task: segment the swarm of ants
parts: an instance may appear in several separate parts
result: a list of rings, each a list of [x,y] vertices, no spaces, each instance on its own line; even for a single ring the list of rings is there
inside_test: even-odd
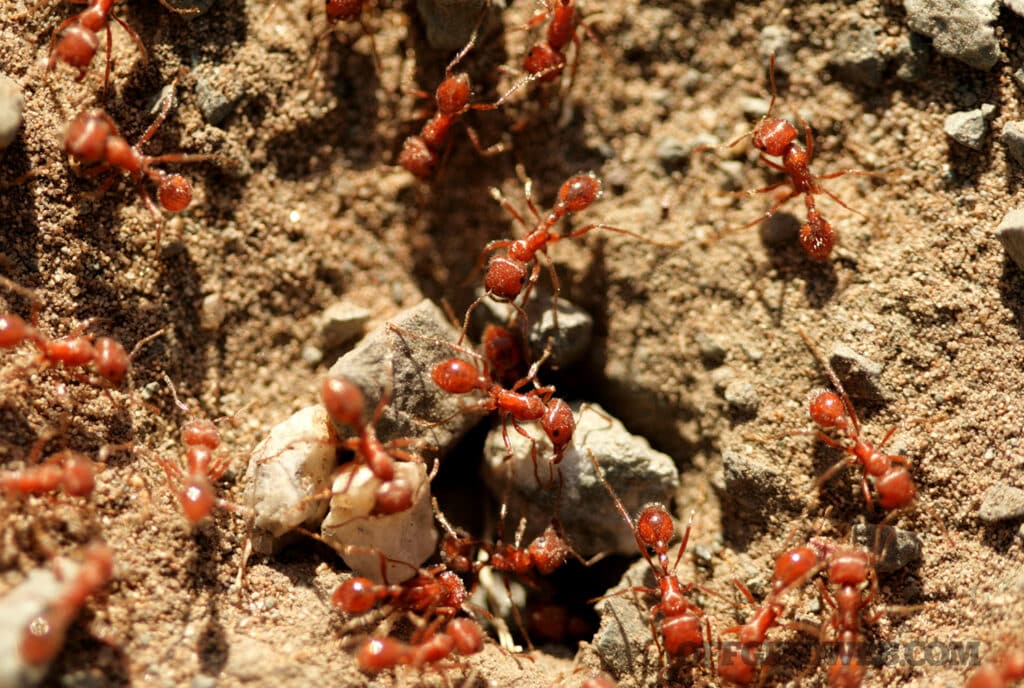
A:
[[[787,633],[801,633],[819,650],[832,650],[835,658],[818,672],[832,688],[861,686],[872,669],[862,656],[886,611],[879,567],[887,542],[868,548],[815,534],[778,552],[761,600],[744,581],[717,588],[679,573],[694,528],[692,515],[672,553],[677,527],[670,504],[654,503],[631,514],[576,427],[576,415],[549,380],[551,348],[530,361],[528,301],[541,287],[544,263],[556,315],[561,284],[552,255],[564,239],[582,243],[602,231],[659,249],[677,250],[683,242],[655,240],[645,231],[594,221],[568,226],[581,213],[598,213],[605,185],[595,172],[582,171],[565,179],[546,213],[534,202],[532,182],[519,165],[527,211],[521,211],[495,187],[491,195],[522,233],[475,246],[481,294],[457,317],[458,339],[428,342],[448,356],[424,374],[424,382],[454,397],[473,396],[459,413],[497,416],[509,458],[514,454],[509,433],[532,437],[524,428],[536,423],[552,448],[548,454],[531,438],[531,458],[539,485],[542,467],[556,473],[569,446],[584,451],[609,497],[603,517],[619,519],[630,530],[651,581],[598,595],[590,603],[628,596],[642,604],[658,661],[657,681],[672,682],[687,672],[720,685],[760,685],[775,679],[766,648]],[[37,498],[89,501],[112,453],[122,451],[159,469],[163,477],[153,507],[178,510],[189,529],[243,527],[250,508],[226,498],[218,484],[229,472],[237,452],[224,448],[218,421],[203,417],[179,399],[173,379],[156,386],[174,401],[157,408],[152,384],[144,395],[133,377],[134,360],[171,330],[167,326],[126,344],[103,332],[103,318],[92,318],[57,329],[39,322],[47,303],[31,286],[2,276],[5,303],[22,303],[0,314],[0,353],[16,362],[15,377],[93,391],[121,407],[134,407],[180,429],[180,446],[159,450],[103,441],[88,449],[43,450],[55,435],[42,429],[21,465],[0,470],[0,489],[9,503]],[[550,521],[540,535],[524,543],[525,524],[506,538],[507,500],[500,504],[495,535],[472,534],[447,516],[435,498],[431,506],[443,533],[434,562],[402,562],[412,573],[403,581],[387,580],[389,557],[370,548],[380,560],[381,581],[351,574],[335,587],[329,603],[349,632],[342,643],[361,672],[425,679],[431,674],[471,674],[472,657],[500,643],[500,652],[519,652],[503,620],[477,603],[474,594],[496,573],[508,594],[517,637],[533,651],[528,620],[512,597],[515,584],[536,590],[564,568],[591,566],[561,529],[558,494]],[[175,105],[174,91],[161,101],[156,117],[132,145],[102,104],[110,88],[114,23],[136,43],[141,65],[150,65],[150,54],[136,30],[120,16],[117,0],[87,0],[85,9],[59,22],[50,34],[44,73],[57,82],[70,66],[83,82],[105,37],[105,64],[98,102],[70,117],[63,135],[64,154],[83,177],[100,177],[92,193],[102,196],[122,177],[128,177],[155,221],[157,246],[162,241],[163,212],[182,213],[192,204],[192,182],[164,165],[236,162],[219,154],[177,152],[151,155],[144,153]],[[577,80],[584,34],[598,41],[574,0],[548,0],[520,30],[542,33],[506,72],[520,75],[495,99],[476,99],[464,64],[478,45],[483,13],[467,44],[450,59],[432,93],[417,88],[416,95],[433,99],[433,113],[395,148],[394,163],[438,195],[444,192],[443,170],[458,139],[451,132],[461,125],[482,157],[509,152],[505,141],[485,148],[468,119],[489,117],[532,90],[561,85],[564,98]],[[805,431],[835,454],[836,462],[813,481],[816,491],[844,469],[856,470],[868,515],[887,526],[927,500],[916,485],[912,459],[885,451],[894,427],[877,444],[868,439],[851,398],[811,337],[800,329],[813,359],[823,364],[831,389],[813,392]],[[749,135],[760,161],[786,179],[747,193],[760,194],[790,187],[751,227],[802,195],[807,213],[798,236],[802,248],[815,262],[829,259],[838,234],[816,205],[822,195],[853,211],[822,182],[869,171],[846,169],[816,176],[810,169],[816,145],[810,125],[801,118],[804,144],[795,125],[776,116],[775,55],[768,62],[771,103]],[[334,448],[376,479],[371,517],[400,514],[413,506],[412,487],[396,474],[396,465],[425,463],[419,438],[382,439],[378,434],[389,394],[370,407],[367,391],[345,376],[329,375],[318,380],[320,402],[334,424],[353,433]],[[19,656],[26,665],[43,666],[57,658],[77,617],[117,579],[116,550],[127,545],[95,538],[79,550],[77,574],[62,577],[62,589],[20,631]],[[369,37],[377,69],[382,69],[367,2],[326,2],[327,27],[310,46],[314,67],[323,41],[342,22],[356,22]],[[1024,678],[1024,659],[1011,647],[967,681],[972,688],[1002,687]],[[473,313],[486,299],[510,304],[510,321],[484,329],[477,347],[469,340]],[[615,679],[589,666],[563,679],[565,684],[608,688]],[[821,609],[813,620],[798,613],[800,599],[815,596]],[[557,601],[537,618],[569,627]],[[809,528],[809,507],[791,533]],[[388,331],[411,337],[423,336],[388,324]],[[736,610],[731,620],[718,612],[723,603]],[[238,518],[219,519],[220,510]]]

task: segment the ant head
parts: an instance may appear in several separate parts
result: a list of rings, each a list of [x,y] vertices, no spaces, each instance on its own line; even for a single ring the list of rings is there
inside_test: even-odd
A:
[[[541,420],[542,427],[555,448],[557,457],[560,461],[562,450],[572,439],[576,425],[574,416],[570,407],[563,399],[553,399],[548,404],[547,411]]]
[[[894,466],[875,480],[875,486],[882,507],[888,511],[908,506],[915,500],[916,490],[912,478],[907,470],[901,466]]]
[[[456,651],[461,655],[465,656],[478,653],[483,649],[484,641],[484,634],[478,623],[468,618],[455,618],[450,621],[446,628],[446,633],[453,640]]]
[[[437,364],[432,372],[432,378],[435,384],[440,388],[451,394],[465,394],[477,388],[480,375],[479,370],[472,364],[462,359],[452,358]]]
[[[413,504],[413,491],[408,481],[399,478],[388,481],[382,482],[375,492],[375,503],[370,515],[386,515],[398,513],[410,509]]]
[[[545,42],[534,45],[527,54],[524,60],[523,69],[531,75],[537,75],[538,81],[549,82],[558,79],[564,69],[566,62],[565,55]]]
[[[127,373],[130,366],[130,359],[124,347],[117,341],[108,337],[99,337],[95,343],[96,356],[94,360],[94,365],[98,374],[115,386],[119,385]]]
[[[105,155],[108,138],[114,133],[109,121],[101,110],[91,110],[79,114],[72,120],[67,129],[65,137],[65,150],[68,155],[84,163],[96,163],[102,161]]]
[[[360,389],[349,379],[341,376],[329,376],[322,382],[321,395],[324,406],[333,420],[338,423],[354,429],[362,428],[365,403],[364,396]]]
[[[332,605],[344,612],[350,614],[361,614],[370,610],[374,605],[377,598],[374,584],[371,580],[361,577],[352,577],[342,583],[334,592],[332,596]]]
[[[809,405],[810,416],[815,423],[824,428],[835,428],[846,415],[846,408],[840,396],[834,392],[822,390],[816,393],[811,399]]]
[[[55,49],[57,56],[62,62],[76,68],[85,69],[91,62],[98,48],[99,40],[94,30],[86,27],[80,18],[79,23],[68,28],[62,35]]]
[[[325,12],[328,22],[335,23],[339,21],[350,21],[358,18],[362,11],[363,7],[363,0],[325,0]]]
[[[411,136],[406,138],[398,158],[398,164],[419,179],[429,179],[437,162],[437,156],[427,145],[424,139],[419,136]]]
[[[563,566],[569,557],[569,550],[564,540],[553,527],[549,526],[544,533],[533,540],[528,547],[528,551],[538,572],[545,576],[550,575]]]
[[[674,524],[670,515],[663,505],[656,503],[645,506],[637,518],[636,527],[637,534],[644,545],[660,556],[667,552],[669,542],[674,534]]]
[[[788,146],[798,138],[798,131],[790,122],[766,114],[760,121],[754,130],[752,136],[752,144],[758,149],[771,156],[782,156]]]
[[[444,592],[445,600],[445,605],[455,608],[461,607],[468,597],[464,582],[454,571],[447,570],[440,572],[437,576],[437,580]]]
[[[189,477],[178,497],[187,520],[193,524],[197,524],[210,514],[214,505],[213,489],[208,480],[205,476],[192,474]]]
[[[212,452],[220,445],[220,437],[218,429],[213,421],[206,419],[197,419],[189,422],[184,426],[182,433],[182,440],[183,444],[189,447],[201,447],[207,449]]]
[[[87,458],[76,453],[71,453],[70,457],[65,460],[61,486],[65,494],[75,497],[84,497],[91,494],[95,486],[95,470],[91,461]]]
[[[560,210],[564,213],[577,213],[587,208],[602,195],[603,190],[601,180],[592,172],[574,175],[564,183],[560,188],[556,205],[556,210]]]
[[[517,259],[499,255],[492,258],[489,262],[485,274],[485,289],[495,296],[502,299],[511,300],[517,297],[521,293],[529,274],[526,263]]]
[[[442,540],[440,548],[440,555],[442,560],[451,570],[465,573],[472,570],[472,563],[474,544],[468,537],[464,537],[451,533],[447,533]]]
[[[161,178],[158,189],[158,196],[161,206],[169,212],[180,212],[186,209],[192,200],[192,189],[189,181],[180,174],[171,174]]]
[[[465,72],[447,77],[438,87],[435,95],[439,113],[448,116],[457,115],[465,109],[469,101],[471,93],[470,77]]]
[[[775,566],[772,577],[772,594],[777,595],[803,580],[818,564],[818,556],[814,549],[808,546],[803,546],[785,552],[776,559]]]

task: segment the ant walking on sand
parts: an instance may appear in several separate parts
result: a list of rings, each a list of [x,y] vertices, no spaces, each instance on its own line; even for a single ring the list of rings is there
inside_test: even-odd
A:
[[[517,81],[497,100],[492,103],[469,103],[472,94],[470,78],[467,72],[454,73],[454,69],[474,46],[483,14],[466,44],[446,67],[445,78],[437,88],[434,95],[437,111],[423,126],[420,133],[406,138],[398,158],[398,164],[418,178],[425,180],[430,178],[443,157],[450,148],[450,132],[452,127],[463,115],[471,110],[489,111],[498,109],[512,95],[529,82],[543,77],[543,73],[529,75]],[[498,143],[486,148],[482,146],[475,130],[467,124],[467,133],[476,150],[482,155],[488,156],[503,152],[506,148],[505,143]],[[418,90],[414,94],[422,98],[431,98],[430,93]]]
[[[64,644],[68,628],[88,598],[94,595],[111,580],[113,572],[113,552],[106,544],[99,543],[89,546],[85,551],[85,558],[73,580],[69,582],[60,596],[46,608],[44,612],[30,621],[23,633],[19,648],[19,654],[25,663],[36,666],[46,664],[57,656]]]
[[[120,133],[116,124],[106,112],[100,109],[93,109],[81,113],[69,124],[65,138],[65,150],[69,157],[82,164],[89,165],[84,174],[91,177],[106,174],[106,178],[95,193],[97,197],[106,192],[114,182],[118,171],[129,175],[135,183],[139,194],[157,222],[157,248],[160,246],[164,221],[160,210],[144,187],[144,177],[148,177],[156,186],[160,207],[170,212],[181,212],[187,208],[192,198],[191,183],[181,174],[171,174],[155,167],[161,163],[184,164],[213,161],[233,166],[233,161],[217,154],[193,154],[175,153],[152,156],[144,155],[141,149],[152,137],[164,122],[174,102],[173,90],[165,99],[157,117],[134,145],[130,145]]]
[[[480,652],[484,645],[484,633],[478,623],[470,619],[461,617],[449,620],[443,631],[437,631],[442,619],[433,621],[413,638],[413,642],[406,643],[391,637],[366,639],[356,650],[356,662],[361,670],[370,673],[376,673],[402,665],[420,668],[435,665],[456,653],[462,656],[468,656]]]
[[[593,452],[587,449],[596,474],[612,498],[621,516],[631,529],[639,549],[652,569],[658,588],[639,586],[597,598],[594,601],[631,592],[638,592],[656,595],[660,600],[650,609],[649,619],[654,640],[663,659],[666,652],[672,659],[687,657],[703,647],[709,653],[711,642],[711,628],[703,610],[688,600],[686,594],[699,587],[692,583],[683,585],[675,573],[687,545],[692,527],[692,514],[682,537],[677,557],[671,568],[668,567],[668,544],[674,534],[674,524],[668,511],[660,504],[650,504],[642,509],[635,522],[606,478]],[[661,615],[660,628],[655,626],[655,617]],[[649,550],[654,552],[657,560],[652,559]]]
[[[47,71],[52,70],[58,60],[79,70],[77,81],[82,81],[99,45],[99,40],[96,34],[101,30],[106,31],[106,62],[103,85],[103,93],[105,97],[109,81],[112,57],[111,53],[112,37],[109,21],[113,19],[131,36],[141,52],[144,63],[148,63],[148,54],[138,34],[124,21],[114,13],[114,6],[118,0],[84,0],[89,5],[85,10],[67,19],[54,30],[51,36]]]
[[[862,492],[870,509],[872,502],[868,478],[872,479],[882,507],[888,511],[907,507],[914,501],[916,490],[909,470],[910,462],[906,457],[884,453],[883,448],[896,430],[896,426],[891,427],[877,447],[861,437],[859,423],[851,402],[835,372],[806,333],[800,328],[799,333],[814,356],[824,367],[831,382],[838,393],[826,390],[819,391],[810,399],[809,408],[811,419],[823,430],[840,432],[850,444],[843,444],[819,430],[815,433],[819,439],[834,448],[840,449],[850,454],[850,458],[839,461],[815,481],[819,487],[848,465],[861,464],[863,471],[861,482]]]
[[[791,185],[792,189],[759,218],[737,229],[745,229],[767,220],[792,198],[803,195],[808,216],[799,233],[800,245],[811,259],[820,261],[828,258],[836,242],[836,231],[816,208],[815,194],[824,194],[844,208],[864,217],[868,217],[849,206],[819,182],[849,175],[880,176],[876,173],[863,170],[846,169],[820,176],[814,175],[808,168],[814,153],[814,139],[810,125],[801,117],[797,117],[805,132],[806,147],[800,144],[796,127],[792,123],[771,115],[777,96],[774,70],[775,58],[774,52],[770,59],[770,79],[772,95],[768,110],[751,132],[747,132],[727,145],[731,148],[748,136],[760,153],[759,159],[769,167],[788,175],[788,180],[745,192],[745,195],[769,193],[785,185]],[[712,146],[700,146],[694,152],[706,150]],[[781,158],[781,164],[775,162],[767,156]]]
[[[597,42],[596,37],[589,26],[583,25],[574,0],[545,0],[543,8],[536,11],[525,28],[530,29],[550,18],[545,34],[544,40],[537,42],[528,52],[523,62],[523,69],[543,82],[550,82],[559,78],[563,72],[567,62],[565,51],[570,42],[574,45],[574,54],[567,91],[571,89],[577,72],[581,42],[577,30],[581,25],[591,39]]]
[[[527,205],[536,222],[532,227],[518,210],[493,186],[490,193],[529,233],[523,238],[490,241],[483,249],[477,263],[479,269],[487,256],[504,248],[502,253],[492,256],[487,263],[484,281],[486,293],[470,305],[465,314],[463,332],[467,329],[472,312],[484,297],[489,295],[499,301],[512,303],[523,318],[524,324],[526,319],[521,306],[516,306],[514,302],[522,293],[522,304],[526,302],[540,274],[539,252],[546,256],[553,287],[553,318],[557,329],[559,280],[547,252],[549,246],[561,240],[577,238],[595,229],[600,229],[626,235],[656,246],[677,247],[679,243],[667,243],[650,240],[626,229],[598,223],[589,224],[564,234],[553,232],[552,228],[565,217],[585,210],[602,196],[603,188],[600,180],[592,171],[571,176],[560,188],[557,199],[551,210],[543,218],[532,198],[532,181],[526,176],[521,166],[517,166],[517,173],[523,180]]]

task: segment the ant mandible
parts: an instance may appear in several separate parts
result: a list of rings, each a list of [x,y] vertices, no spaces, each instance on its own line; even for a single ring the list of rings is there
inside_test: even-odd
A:
[[[170,212],[181,212],[187,208],[192,198],[191,183],[181,174],[171,174],[155,167],[162,163],[185,164],[209,161],[232,165],[233,161],[217,154],[191,154],[177,153],[149,156],[142,153],[141,147],[149,141],[163,123],[174,103],[173,90],[165,99],[157,117],[134,145],[130,145],[120,133],[116,124],[106,112],[100,109],[93,109],[81,113],[69,124],[65,137],[65,150],[69,157],[90,167],[85,171],[88,176],[108,174],[95,194],[102,195],[113,183],[118,171],[129,175],[135,183],[139,194],[157,222],[157,248],[161,244],[163,218],[159,209],[144,187],[144,175],[156,185],[160,207]]]
[[[108,87],[111,64],[112,33],[109,24],[110,19],[117,21],[136,43],[142,55],[144,64],[148,63],[148,54],[139,36],[129,25],[114,13],[114,6],[118,0],[85,0],[89,6],[81,12],[67,19],[54,30],[51,36],[47,71],[52,70],[58,60],[79,70],[77,81],[82,81],[99,45],[99,40],[96,33],[101,30],[106,31],[106,63],[104,75],[103,90],[104,96]]]
[[[792,123],[771,115],[777,96],[774,71],[775,57],[774,52],[770,59],[770,80],[772,95],[768,110],[752,131],[744,134],[726,145],[732,147],[750,135],[752,143],[760,152],[759,159],[768,166],[789,176],[788,180],[745,192],[748,195],[771,192],[787,183],[793,188],[759,218],[737,229],[749,228],[769,218],[792,198],[803,195],[808,216],[799,233],[800,245],[811,259],[820,261],[828,258],[836,242],[836,231],[816,208],[815,194],[824,194],[844,208],[868,219],[865,215],[850,207],[832,192],[819,183],[823,180],[835,179],[847,175],[877,176],[877,173],[853,169],[846,169],[816,177],[808,168],[814,153],[814,140],[811,128],[806,120],[797,116],[805,131],[806,149],[798,140],[798,131]],[[766,156],[781,157],[781,165]],[[700,146],[695,151],[707,150],[709,146]]]
[[[809,402],[809,411],[812,419],[821,429],[838,431],[853,444],[842,444],[820,430],[816,432],[818,438],[830,446],[848,452],[851,457],[837,463],[816,480],[816,485],[822,485],[847,465],[860,463],[863,469],[861,484],[863,495],[870,509],[872,502],[868,481],[870,475],[878,494],[880,503],[885,510],[891,511],[909,506],[914,500],[916,491],[913,480],[909,472],[910,461],[905,457],[884,453],[883,448],[896,430],[896,426],[891,427],[877,447],[861,437],[859,423],[851,402],[836,374],[806,332],[799,328],[799,333],[814,356],[824,367],[831,382],[839,393],[823,390],[816,393]]]

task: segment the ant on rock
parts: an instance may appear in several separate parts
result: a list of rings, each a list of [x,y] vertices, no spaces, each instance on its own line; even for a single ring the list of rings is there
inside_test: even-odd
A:
[[[69,157],[81,164],[90,165],[84,172],[89,177],[106,174],[106,178],[95,193],[98,197],[106,192],[114,182],[118,171],[129,175],[135,183],[139,194],[157,222],[157,246],[160,246],[163,227],[163,218],[159,209],[144,187],[144,177],[148,177],[156,186],[160,207],[170,212],[181,212],[187,208],[192,198],[192,186],[186,178],[179,174],[171,174],[157,168],[160,163],[187,164],[208,161],[213,161],[228,165],[235,165],[230,159],[214,154],[193,154],[175,153],[152,156],[143,154],[141,149],[152,137],[164,122],[174,102],[173,90],[165,99],[156,119],[133,146],[121,135],[113,119],[102,109],[88,110],[77,115],[69,125],[65,137],[65,150]]]
[[[88,547],[84,554],[85,559],[74,578],[69,582],[60,596],[46,608],[44,612],[30,621],[23,632],[19,648],[19,654],[25,663],[35,666],[43,665],[54,659],[63,647],[68,628],[88,598],[94,595],[111,580],[113,573],[113,552],[106,544],[98,543]]]
[[[839,393],[823,390],[814,394],[809,403],[810,417],[822,430],[835,430],[843,434],[850,444],[842,444],[820,430],[816,432],[817,437],[831,447],[840,449],[850,454],[849,458],[838,462],[817,479],[816,485],[821,486],[848,464],[862,464],[863,470],[861,484],[863,495],[870,509],[872,500],[868,484],[868,476],[872,479],[882,507],[888,512],[909,506],[915,499],[916,491],[913,480],[909,472],[910,461],[902,456],[886,454],[882,449],[896,430],[896,426],[891,427],[877,447],[861,437],[859,423],[851,402],[836,374],[822,354],[804,331],[799,328],[799,333],[812,353],[824,367],[831,382]]]
[[[678,242],[668,243],[651,240],[629,230],[600,223],[589,224],[564,234],[552,232],[554,225],[567,216],[583,211],[600,198],[603,192],[602,181],[592,172],[580,173],[571,177],[560,186],[556,202],[549,213],[542,217],[532,198],[532,181],[526,176],[521,166],[517,166],[517,174],[522,177],[527,205],[536,222],[532,228],[521,213],[494,187],[490,193],[529,233],[523,238],[490,241],[483,249],[477,262],[478,270],[490,254],[504,248],[503,253],[491,257],[487,263],[484,280],[485,294],[472,303],[465,314],[463,332],[467,329],[472,312],[484,297],[489,295],[499,301],[512,303],[525,323],[526,318],[521,306],[516,306],[514,302],[521,294],[524,305],[540,275],[539,252],[547,256],[548,247],[561,240],[577,238],[595,229],[600,229],[626,235],[652,245],[673,248],[680,246]],[[551,275],[553,290],[552,298],[554,323],[557,329],[559,280],[549,257],[547,263]]]
[[[759,218],[737,229],[746,229],[766,220],[791,199],[803,195],[807,212],[806,222],[800,227],[799,240],[804,250],[811,259],[820,261],[828,258],[836,242],[836,231],[816,208],[815,194],[824,194],[844,208],[868,219],[865,215],[850,207],[832,192],[819,183],[823,180],[829,180],[848,175],[881,176],[877,173],[862,170],[846,169],[820,176],[814,175],[808,168],[814,153],[814,139],[810,125],[801,117],[797,117],[805,132],[806,147],[800,144],[796,127],[792,123],[771,115],[777,96],[774,70],[775,58],[774,52],[770,59],[770,79],[772,95],[768,110],[752,131],[746,133],[725,146],[731,148],[749,136],[754,147],[760,151],[759,159],[766,165],[789,176],[788,180],[745,192],[746,195],[769,193],[785,185],[791,185],[792,189]],[[706,150],[713,146],[699,146],[695,152]],[[775,162],[767,156],[781,158],[781,164]]]
[[[668,565],[668,544],[674,534],[674,524],[668,511],[660,504],[649,504],[642,509],[635,522],[629,515],[619,497],[605,477],[594,453],[588,448],[588,453],[596,474],[612,498],[620,514],[631,530],[641,553],[650,566],[657,583],[657,588],[639,586],[600,597],[594,601],[631,592],[640,592],[658,596],[659,600],[650,610],[649,617],[653,637],[661,657],[666,653],[673,659],[689,656],[702,648],[710,652],[711,638],[710,624],[702,609],[688,600],[685,595],[695,589],[705,590],[693,583],[683,585],[674,572],[678,565],[686,548],[692,528],[692,514],[682,537],[677,558],[670,569]],[[660,629],[655,627],[654,619],[661,614]],[[653,560],[649,551],[654,551],[657,561]]]
[[[105,95],[109,83],[112,55],[111,56],[112,36],[109,22],[112,18],[131,36],[141,52],[144,64],[148,63],[148,54],[138,34],[123,20],[114,13],[114,6],[118,0],[84,0],[89,6],[81,12],[67,19],[54,30],[51,36],[47,71],[52,70],[58,60],[79,70],[77,81],[82,81],[99,45],[99,40],[96,34],[101,30],[106,31],[106,63],[104,75],[103,91]]]

